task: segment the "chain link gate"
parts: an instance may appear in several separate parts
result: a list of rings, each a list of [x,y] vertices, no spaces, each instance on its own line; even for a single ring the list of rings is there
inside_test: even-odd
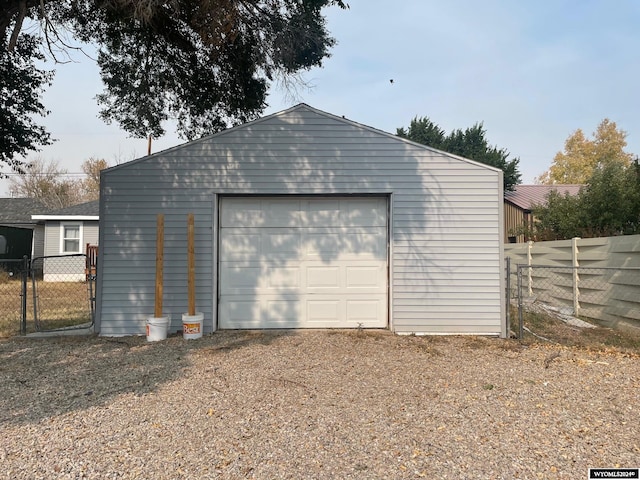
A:
[[[20,260],[0,260],[0,316],[2,335],[11,335],[17,333],[19,324],[19,333],[25,335],[28,331],[45,332],[75,329],[85,329],[93,326],[95,314],[96,268],[96,255],[74,254],[37,257],[30,260],[26,257]]]
[[[30,263],[29,276],[31,297],[28,308],[32,308],[35,330],[39,332],[86,328],[93,326],[95,309],[95,265],[92,269],[88,264],[86,254],[60,255],[33,258]]]

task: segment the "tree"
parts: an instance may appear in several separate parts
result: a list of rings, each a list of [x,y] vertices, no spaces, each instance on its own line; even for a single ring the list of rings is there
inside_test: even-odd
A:
[[[619,163],[624,166],[629,166],[633,155],[624,151],[627,144],[626,139],[626,132],[618,129],[616,123],[605,118],[599,125],[591,140],[586,137],[580,128],[569,136],[565,143],[564,151],[556,154],[550,168],[536,179],[538,183],[547,184],[584,184],[589,180],[597,167],[610,163]]]
[[[41,36],[32,38],[32,44],[48,50],[54,59],[70,48],[64,39],[69,36],[79,41],[98,45],[98,62],[105,89],[97,98],[102,108],[100,116],[107,122],[118,122],[123,129],[135,137],[160,136],[164,133],[164,121],[170,118],[176,119],[178,133],[188,140],[255,118],[265,109],[268,86],[274,79],[295,77],[299,72],[321,65],[335,42],[329,35],[321,9],[331,5],[347,8],[343,0],[6,0],[0,8],[0,39],[3,51],[19,58],[32,74],[38,76],[33,61],[39,54],[37,49],[19,49],[28,37],[22,31],[24,22],[29,19],[40,23]],[[33,96],[43,84],[25,84],[25,94]],[[3,150],[2,154],[16,162],[14,155],[23,151]],[[25,149],[38,146],[37,139],[27,137]],[[29,111],[21,119],[29,118]]]
[[[608,236],[640,233],[640,211],[638,201],[640,194],[638,179],[638,162],[625,166],[618,162],[613,162],[597,166],[585,188],[581,190],[580,201],[585,215],[582,236]]]
[[[22,175],[10,177],[9,184],[9,191],[12,196],[33,198],[37,199],[49,209],[58,209],[73,205],[81,202],[81,193],[74,182],[67,177],[68,172],[64,169],[60,169],[57,162],[46,163],[43,159],[38,157],[29,163],[25,168],[26,172]]]
[[[61,169],[56,162],[45,162],[42,158],[37,158],[26,166],[26,172],[22,175],[10,177],[9,184],[9,190],[12,196],[36,198],[49,209],[57,209],[99,199],[100,170],[108,167],[108,163],[103,159],[90,158],[81,165],[85,178],[72,178],[66,169]]]
[[[400,137],[489,165],[503,170],[504,190],[512,190],[521,180],[521,175],[518,169],[519,158],[509,159],[509,152],[505,149],[501,149],[495,146],[490,146],[486,137],[486,131],[481,123],[477,123],[473,126],[464,130],[458,129],[453,131],[448,135],[436,124],[427,117],[416,118],[412,120],[408,129],[398,128],[396,134]]]
[[[524,233],[527,238],[533,238],[538,241],[545,241],[571,238],[581,236],[584,222],[583,213],[579,196],[573,196],[567,193],[563,195],[554,190],[547,195],[545,204],[534,206],[532,210],[535,220],[532,232],[517,232]]]
[[[606,163],[596,166],[591,176],[577,196],[561,195],[556,192],[551,192],[545,205],[534,207],[533,212],[536,219],[533,235],[537,240],[552,240],[579,237],[588,238],[592,237],[634,234],[640,233],[640,166],[637,160],[625,167],[621,162]]]
[[[445,131],[427,117],[420,118],[416,117],[411,121],[407,131],[404,127],[398,128],[396,132],[397,136],[425,145],[438,149],[444,150],[446,148],[445,144],[446,138]]]
[[[15,172],[23,173],[22,164],[16,157],[25,155],[31,151],[36,151],[52,142],[50,136],[42,126],[36,124],[33,116],[44,116],[48,113],[41,102],[41,95],[44,87],[50,84],[52,73],[39,70],[35,65],[35,60],[40,60],[44,57],[39,53],[36,39],[31,35],[21,35],[16,41],[14,46],[10,52],[3,40],[0,44],[0,178],[4,177],[1,167],[5,165]]]
[[[99,199],[100,193],[100,171],[109,167],[108,163],[105,159],[91,157],[82,164],[82,170],[87,177],[81,180],[82,201],[86,202]]]

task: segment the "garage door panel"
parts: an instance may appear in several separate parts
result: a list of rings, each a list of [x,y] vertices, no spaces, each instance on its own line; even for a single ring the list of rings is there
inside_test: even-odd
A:
[[[305,270],[306,272],[306,287],[309,291],[316,289],[339,289],[341,286],[341,268],[337,266],[332,266],[319,265],[315,266],[307,266]]]
[[[219,306],[221,326],[223,328],[229,328],[237,325],[237,328],[250,328],[253,326],[258,328],[260,324],[260,317],[255,313],[259,313],[254,302],[250,301],[235,301],[231,299],[226,299],[221,302]]]
[[[264,213],[261,199],[257,198],[230,198],[225,200],[225,208],[221,210],[220,219],[220,228],[231,227],[259,227],[265,225]]]
[[[255,259],[256,260],[260,258],[261,244],[261,236],[258,234],[245,233],[245,234],[238,233],[238,234],[229,233],[220,241],[220,255],[222,259],[229,260],[241,260],[243,261]]]
[[[387,220],[386,199],[362,198],[334,198],[297,200],[282,197],[264,198],[257,197],[237,198],[223,198],[225,204],[220,216],[220,224],[221,228],[238,227],[333,227],[342,225],[357,226],[386,226]]]
[[[265,275],[262,277],[266,279],[266,282],[260,282],[257,287],[260,289],[262,283],[266,283],[265,287],[269,290],[283,290],[283,293],[294,293],[299,294],[301,289],[301,280],[300,267],[290,266],[292,267],[278,267],[266,269]]]
[[[362,198],[272,197],[246,199],[222,197],[221,201],[219,302],[220,328],[314,328],[387,327],[387,254],[386,199]]]
[[[302,249],[302,238],[300,234],[282,229],[267,229],[263,233],[254,228],[249,232],[244,232],[240,229],[235,229],[227,231],[220,243],[220,258],[225,261],[252,261],[259,262],[268,259],[278,258],[288,259],[297,257]]]
[[[302,305],[300,301],[283,299],[275,299],[265,298],[260,303],[260,317],[268,324],[272,325],[285,322],[299,322],[303,315],[301,308]]]
[[[379,231],[364,231],[355,233],[346,231],[340,232],[306,232],[302,240],[304,252],[308,260],[320,258],[335,261],[339,261],[371,259],[386,260],[386,231],[381,230]]]
[[[300,301],[293,299],[278,299],[266,297],[254,300],[238,300],[230,298],[221,302],[219,307],[221,316],[220,328],[297,328],[302,326],[300,320],[304,314],[302,309],[303,305]]]
[[[304,206],[305,210],[302,217],[303,219],[302,227],[335,227],[341,225],[340,218],[340,201],[336,199],[315,199],[311,201],[310,200],[304,201]]]
[[[385,322],[385,319],[381,318],[383,301],[386,307],[386,301],[381,298],[378,299],[347,300],[346,311],[347,322],[351,324],[355,323],[358,327],[360,324],[364,327],[376,327]]]
[[[298,232],[289,230],[271,229],[266,229],[269,231],[262,233],[260,243],[261,249],[261,253],[268,256],[277,255],[283,256],[288,259],[297,257],[302,247],[302,235]]]
[[[220,276],[226,280],[220,284],[221,290],[221,294],[252,293],[256,292],[256,283],[261,276],[261,268],[257,266],[238,266],[225,264],[221,264]]]
[[[385,227],[387,218],[386,200],[382,199],[373,200],[368,198],[363,199],[352,199],[346,203],[343,213],[343,224],[355,226],[366,226],[364,227],[374,226]]]
[[[272,198],[263,200],[262,205],[264,212],[265,225],[271,228],[293,228],[300,227],[302,223],[301,201],[288,198]]]
[[[361,262],[355,265],[328,266],[320,262],[307,262],[304,269],[305,275],[300,289],[308,294],[316,294],[331,293],[343,296],[353,294],[375,294],[386,293],[386,266],[381,265],[377,262]]]
[[[384,291],[386,284],[386,269],[384,269],[378,265],[358,265],[354,266],[349,266],[345,267],[345,288],[355,290]]]
[[[327,259],[336,259],[341,252],[341,234],[336,232],[314,233],[305,232],[303,240],[303,250],[307,258],[314,259],[321,257]]]
[[[280,294],[294,295],[300,295],[302,274],[300,266],[282,267],[268,267],[261,265],[238,265],[221,262],[220,274],[224,282],[221,281],[220,288],[221,295],[233,295],[240,294],[249,295],[270,294],[277,290]]]
[[[386,315],[386,298],[382,294],[378,298],[348,299],[344,298],[338,299],[318,295],[307,298],[303,301],[292,298],[271,298],[266,296],[253,300],[238,300],[231,298],[221,299],[220,306],[220,328],[246,329],[250,328],[383,328],[387,326]]]
[[[343,323],[344,318],[343,307],[343,302],[333,299],[326,299],[324,300],[307,300],[307,319],[310,325],[319,328],[323,328]]]
[[[343,254],[345,259],[350,258],[367,258],[386,259],[386,252],[387,246],[386,235],[386,231],[382,229],[378,229],[365,232],[349,233],[344,236],[344,245]]]

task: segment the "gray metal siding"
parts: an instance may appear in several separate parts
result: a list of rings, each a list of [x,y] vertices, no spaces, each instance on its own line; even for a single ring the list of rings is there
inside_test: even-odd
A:
[[[187,252],[186,243],[187,213],[195,213],[196,291],[196,302],[197,310],[204,313],[207,323],[205,331],[211,331],[214,300],[212,259],[213,251],[212,239],[214,206],[213,197],[209,192],[199,194],[193,193],[185,195],[180,192],[149,192],[146,202],[129,202],[124,198],[108,202],[104,209],[100,242],[99,274],[103,280],[100,289],[102,314],[100,332],[104,335],[138,334],[143,332],[147,316],[153,316],[155,295],[156,219],[158,213],[165,214],[164,247],[164,281],[163,314],[171,317],[171,331],[181,330],[181,315],[187,311]]]
[[[502,333],[501,251],[502,179],[499,171],[404,141],[396,137],[301,106],[247,125],[108,170],[103,173],[101,200],[101,290],[99,294],[99,328],[102,335],[143,334],[146,316],[153,312],[156,213],[165,213],[165,305],[176,325],[186,308],[186,213],[196,213],[198,308],[205,313],[206,331],[212,331],[214,307],[214,194],[393,194],[391,281],[392,328],[399,333]]]

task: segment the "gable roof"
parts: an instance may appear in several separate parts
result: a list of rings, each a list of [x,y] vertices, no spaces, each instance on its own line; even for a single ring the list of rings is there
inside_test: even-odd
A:
[[[29,224],[34,223],[32,219],[32,215],[44,212],[48,209],[37,199],[29,198],[0,198],[0,223],[5,224]]]
[[[31,216],[35,220],[99,220],[99,200],[98,200],[88,202],[71,206],[45,213],[47,214],[35,215]]]
[[[294,112],[301,110],[306,110],[315,113],[316,115],[323,116],[356,128],[363,129],[385,136],[392,138],[400,142],[412,145],[421,149],[431,151],[475,165],[488,170],[491,170],[502,173],[501,169],[470,159],[415,142],[367,125],[336,115],[317,109],[305,103],[300,103],[292,107],[257,119],[246,123],[229,128],[219,132],[204,136],[198,139],[175,146],[159,152],[136,159],[106,169],[101,172],[108,172],[122,168],[125,168],[130,165],[145,161],[148,159],[181,149],[188,145],[192,145],[213,140],[218,137],[227,135],[240,129],[247,128],[278,117],[285,117]]]
[[[578,194],[583,185],[577,184],[569,184],[565,185],[517,185],[514,191],[506,191],[504,195],[505,200],[525,210],[531,210],[536,205],[545,205],[547,197],[550,192],[555,191],[562,195],[568,194],[573,196]]]

